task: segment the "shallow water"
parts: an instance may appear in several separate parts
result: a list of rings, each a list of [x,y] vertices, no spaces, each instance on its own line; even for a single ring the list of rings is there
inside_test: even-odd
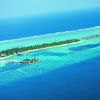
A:
[[[94,38],[96,39],[89,40],[82,42],[74,44],[69,45],[67,46],[57,47],[49,49],[33,52],[31,52],[25,55],[21,56],[13,56],[5,59],[7,60],[11,59],[16,60],[22,60],[26,58],[38,57],[36,58],[40,59],[40,62],[32,64],[26,65],[28,64],[24,65],[16,63],[6,63],[0,62],[0,83],[1,85],[10,83],[15,82],[21,80],[23,80],[30,77],[34,77],[34,76],[49,72],[50,71],[60,68],[66,65],[66,67],[73,64],[85,61],[93,58],[98,57],[100,56],[100,45],[97,44],[100,44],[100,38]],[[100,30],[99,26],[98,28],[94,28],[82,30],[75,31],[74,34],[72,34],[73,32],[70,33],[66,35],[66,32],[64,33],[64,37],[62,34],[59,34],[47,36],[46,35],[46,39],[42,38],[45,40],[43,41],[50,42],[55,40],[56,42],[58,38],[61,39],[72,38],[74,36],[75,36],[74,38],[78,37],[79,38],[84,38],[82,37],[90,36],[92,31],[92,35],[99,34]],[[7,47],[3,46],[5,47],[2,46],[2,50],[7,48],[8,47],[13,46],[19,45],[22,46],[20,44],[25,42],[24,46],[31,45],[33,42],[33,45],[35,40],[33,39],[34,37],[32,38],[20,39],[21,42],[16,42],[17,41],[19,40],[13,40],[13,42],[9,41],[5,42],[1,42],[1,44],[9,45]],[[39,38],[41,37],[35,37],[35,39]],[[80,50],[80,47],[84,49],[82,50]],[[57,39],[54,38],[56,37],[57,35]],[[74,35],[76,32],[76,36]],[[66,38],[65,35],[68,36]],[[61,37],[61,35],[62,35],[62,38]],[[43,39],[39,40],[40,41]],[[28,39],[28,43],[27,41]],[[16,43],[15,45],[15,41]]]
[[[47,35],[36,36],[34,37],[35,36],[26,38],[11,40],[5,41],[1,41],[0,44],[0,51],[7,49],[18,47],[20,47],[34,45],[46,43],[49,43],[57,41],[62,41],[67,39],[80,38],[78,39],[92,35],[95,35],[100,34],[100,27],[99,26],[97,27],[89,28],[82,30],[84,29],[81,30],[69,31],[56,33]]]
[[[38,57],[41,61],[41,62],[33,64],[27,65],[22,65],[15,63],[6,63],[8,64],[2,63],[0,65],[0,96],[1,100],[33,100],[35,97],[35,100],[100,100],[100,85],[99,87],[100,81],[100,65],[99,67],[100,61],[100,45],[98,45],[100,43],[100,39],[98,38],[96,39],[90,40],[76,44],[71,45],[67,46],[53,48],[51,49],[43,50],[35,52],[32,52],[25,56],[14,56],[7,59],[24,59],[26,56],[30,58],[34,56]],[[76,51],[77,50],[71,50],[71,48],[79,48],[81,45],[81,47],[85,47],[88,48],[89,49],[80,50]],[[92,48],[86,46],[88,45],[95,45],[97,46],[90,47]]]

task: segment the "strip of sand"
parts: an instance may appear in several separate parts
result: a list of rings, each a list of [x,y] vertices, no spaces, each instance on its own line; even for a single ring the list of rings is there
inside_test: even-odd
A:
[[[43,48],[30,50],[23,52],[21,53],[26,53],[33,52],[37,51],[44,50],[57,47],[64,46],[66,46],[78,43],[83,42],[82,40],[77,42],[65,44],[53,46]],[[17,54],[14,54],[6,57],[4,57],[0,58],[1,61],[5,59],[13,56]]]

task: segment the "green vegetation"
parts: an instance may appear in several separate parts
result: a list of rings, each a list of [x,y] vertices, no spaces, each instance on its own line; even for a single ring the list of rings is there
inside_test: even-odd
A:
[[[67,40],[63,41],[50,43],[38,45],[33,46],[29,46],[25,47],[17,48],[10,49],[3,51],[0,52],[0,57],[6,57],[12,55],[21,53],[31,50],[33,50],[45,48],[55,46],[66,44],[68,44],[80,41],[80,39],[70,39],[72,40]]]

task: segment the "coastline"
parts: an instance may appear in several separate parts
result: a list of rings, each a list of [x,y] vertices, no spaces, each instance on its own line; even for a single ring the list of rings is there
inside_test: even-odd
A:
[[[13,39],[13,40],[9,40],[7,41],[6,39],[5,41],[0,41],[1,44],[6,42],[8,42],[7,44],[10,42],[14,44],[13,41],[16,41],[16,44],[15,45],[19,46],[18,45],[22,47],[22,45],[25,46],[26,45],[26,48],[28,45],[25,44],[26,42],[25,41],[27,41],[27,39],[30,39],[31,42],[28,42],[28,44],[31,46],[31,44],[30,43],[34,43],[32,44],[32,47],[33,45],[36,45],[35,42],[37,40],[33,41],[34,40],[34,38],[37,38],[39,40],[39,38],[38,37],[42,38],[43,37],[44,37],[41,41],[39,41],[40,43],[39,45],[43,44],[41,41],[43,40],[44,43],[48,42],[47,43],[53,43],[51,41],[46,41],[47,40],[47,37],[46,36],[50,37],[49,36],[55,36],[53,38],[51,37],[49,40],[52,39],[52,41],[55,41],[55,42],[58,41],[58,42],[61,41],[61,40],[64,40],[70,38],[70,36],[69,35],[66,37],[66,35],[67,33],[66,33],[67,31],[59,33],[58,31],[57,33],[54,34],[45,34],[46,35],[32,36],[32,37],[20,38],[20,39]],[[95,33],[94,31],[92,34],[90,34],[91,32],[86,36],[85,35],[81,34],[82,36],[80,37],[80,34],[78,35],[76,33],[78,39],[80,39],[80,41],[77,42],[69,43],[67,44],[67,43],[65,44],[56,45],[56,46],[44,47],[39,49],[29,50],[28,51],[24,51],[22,53],[29,53],[29,52],[33,52],[33,51],[45,50],[45,49],[50,49],[51,48],[59,47],[59,46],[66,46],[67,45],[75,44],[79,42],[82,42],[86,40],[82,40],[82,37],[84,38],[84,37],[89,37],[89,35],[94,35]],[[100,26],[96,26],[91,28],[85,28],[85,29],[73,30],[77,32],[80,31],[80,32],[84,30],[100,29]],[[14,54],[6,57],[1,57],[0,60],[2,60],[13,56],[17,54]],[[57,35],[59,36],[57,38],[59,37],[60,38],[62,35],[59,35],[59,34],[63,34],[63,37],[62,38],[60,41],[58,38],[57,40],[54,39],[56,38]],[[11,45],[13,48],[17,48],[12,45]],[[25,42],[25,43],[24,43],[25,45],[23,45],[23,43],[22,42]],[[68,31],[68,32],[73,32],[73,31]],[[73,35],[71,34],[71,39]],[[2,50],[2,45],[1,45],[1,50]],[[20,44],[17,43],[17,42],[20,42]],[[75,36],[74,38],[76,38]],[[46,38],[46,40],[44,40]],[[5,50],[7,50],[7,48]],[[99,33],[96,33],[99,34]],[[25,39],[25,41],[24,40]],[[97,32],[98,32],[98,31]],[[64,37],[64,38],[63,38]],[[66,38],[65,38],[66,37]],[[19,41],[18,40],[19,40]],[[21,40],[21,41],[20,40]],[[23,41],[22,40],[23,40]],[[46,41],[46,42],[45,41]],[[38,42],[37,42],[38,43]],[[22,43],[22,44],[21,43]],[[8,46],[7,46],[8,47]],[[10,47],[9,47],[10,48]]]
[[[83,40],[80,40],[80,41],[72,43],[59,45],[55,46],[53,46],[42,48],[33,50],[29,50],[21,53],[26,53],[38,51],[43,50],[54,48],[64,46],[66,46],[78,43],[83,42]],[[11,57],[15,55],[16,54],[12,55],[6,57],[0,58],[1,61],[0,62],[5,59]]]
[[[20,38],[16,39],[6,40],[8,41],[4,40],[6,41],[1,41],[0,44],[0,51],[3,51],[8,49],[17,48],[28,46],[32,46],[39,45],[43,44],[50,43],[58,41],[58,42],[61,41],[62,41],[75,38],[79,39],[85,37],[87,37],[91,35],[99,34],[100,32],[100,28],[99,26],[97,27],[91,28],[87,29],[89,28],[84,29],[80,29],[75,31],[70,31],[60,32],[62,33],[58,32],[53,34],[53,33],[49,35],[49,34],[40,35],[29,37]]]
[[[20,53],[24,53],[23,54],[36,51],[48,49],[58,47],[65,46],[78,43],[89,40],[100,37],[100,35],[95,35],[93,36],[82,38],[77,41],[66,43],[59,44],[55,45],[50,45],[46,47],[42,47],[37,49],[37,48],[30,49],[30,50],[23,51]],[[15,55],[18,55],[16,54],[12,54],[10,55],[5,57],[1,57],[0,60],[1,60],[11,57]],[[51,44],[52,44],[52,43],[51,42]],[[27,48],[27,47],[26,46],[26,48]]]

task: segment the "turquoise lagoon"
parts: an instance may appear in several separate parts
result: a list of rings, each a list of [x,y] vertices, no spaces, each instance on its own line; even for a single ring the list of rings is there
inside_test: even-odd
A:
[[[14,56],[4,59],[7,60],[12,60],[10,59],[17,60],[22,60],[26,58],[29,58],[36,57],[40,59],[40,61],[41,62],[32,64],[24,65],[16,63],[8,63],[0,62],[0,85],[2,85],[18,81],[22,80],[39,75],[46,73],[50,71],[58,69],[66,66],[67,67],[69,67],[69,65],[72,65],[76,63],[83,62],[90,59],[98,57],[100,57],[100,38],[94,38],[96,39],[89,40],[82,42],[65,46],[61,46],[53,48],[31,52],[25,55],[21,56]],[[77,38],[81,38],[97,34],[100,34],[100,27],[93,27],[93,28],[77,30],[73,31],[59,32],[60,33],[50,34],[44,35],[31,37],[19,39],[9,40],[4,41],[0,41],[0,51],[12,48],[25,46],[34,45],[38,44],[47,43],[64,40],[69,39]]]

